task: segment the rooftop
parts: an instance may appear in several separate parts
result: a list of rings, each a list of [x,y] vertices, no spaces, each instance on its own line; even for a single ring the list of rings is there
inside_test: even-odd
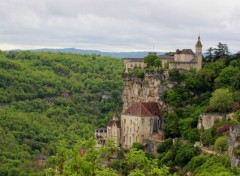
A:
[[[144,62],[144,58],[124,58],[124,60],[128,60],[130,62]]]
[[[159,116],[160,114],[160,110],[158,104],[155,102],[138,102],[134,103],[122,114],[126,115],[130,115],[142,117],[146,117]]]
[[[176,54],[188,54],[195,55],[193,51],[190,49],[185,49],[181,50],[177,49],[176,52]]]
[[[163,60],[174,60],[174,56],[160,56],[160,59]]]

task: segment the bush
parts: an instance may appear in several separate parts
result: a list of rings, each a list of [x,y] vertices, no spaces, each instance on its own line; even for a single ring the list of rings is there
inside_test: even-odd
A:
[[[216,132],[220,134],[224,132],[229,131],[229,125],[223,125],[219,127],[216,129]]]
[[[240,121],[240,110],[239,110],[235,113],[234,118],[238,120],[239,123]]]
[[[201,135],[201,140],[203,145],[207,145],[208,146],[213,144],[214,142],[214,137],[212,133],[212,129],[208,129],[204,131]]]
[[[218,137],[215,142],[214,147],[214,149],[220,152],[222,152],[227,151],[228,147],[228,142],[227,144],[228,137],[226,136],[220,136],[222,137]]]
[[[166,139],[163,143],[158,145],[157,150],[158,153],[162,153],[167,151],[168,150],[169,150],[173,143],[172,138],[167,138],[169,139]]]

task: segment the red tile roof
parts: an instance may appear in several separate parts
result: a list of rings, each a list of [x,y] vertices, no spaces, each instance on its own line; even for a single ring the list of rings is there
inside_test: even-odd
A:
[[[124,115],[130,115],[142,117],[146,117],[159,116],[160,114],[160,109],[157,103],[155,102],[135,102],[137,103],[133,103],[124,113]]]
[[[189,54],[194,55],[193,51],[190,49],[185,49],[181,50],[177,49],[176,52],[176,54]]]

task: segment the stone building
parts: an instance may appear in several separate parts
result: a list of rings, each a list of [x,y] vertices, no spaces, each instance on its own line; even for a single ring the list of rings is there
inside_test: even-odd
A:
[[[144,59],[142,58],[125,58],[124,61],[125,73],[127,73],[134,68],[139,67],[139,68],[143,68],[143,69],[147,66],[144,62]]]
[[[200,36],[199,35],[198,40],[195,46],[195,53],[190,49],[185,49],[181,50],[177,49],[175,54],[174,55],[174,61],[170,62],[169,65],[169,69],[178,68],[176,69],[189,70],[193,69],[200,70],[202,67],[202,45],[200,40]]]
[[[185,70],[189,70],[193,69],[200,70],[202,67],[202,45],[200,39],[200,35],[195,46],[195,53],[190,49],[185,49],[181,50],[177,49],[174,55],[175,56],[160,56],[160,58],[162,62],[162,68],[167,68],[171,69],[175,68]],[[132,69],[136,67],[144,68],[147,66],[144,62],[144,59],[142,58],[125,58],[124,60],[125,72],[127,73]],[[154,52],[149,52],[149,55],[156,55],[156,53]]]
[[[116,146],[120,146],[121,129],[121,126],[119,118],[118,118],[116,113],[113,117],[113,119],[109,121],[108,125],[107,126],[107,136],[108,138],[112,138],[114,141],[116,145]]]
[[[122,148],[129,149],[135,141],[144,144],[144,140],[149,139],[149,137],[153,134],[158,132],[161,128],[160,113],[160,109],[157,103],[153,102],[138,102],[134,103],[122,114],[121,119],[121,144]]]
[[[95,139],[97,145],[96,146],[97,148],[103,145],[105,145],[106,140],[107,136],[107,129],[105,128],[99,128],[95,130],[95,137],[94,135]]]

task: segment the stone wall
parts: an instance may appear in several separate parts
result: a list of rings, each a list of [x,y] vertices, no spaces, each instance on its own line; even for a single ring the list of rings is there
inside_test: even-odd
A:
[[[178,69],[189,70],[194,69],[199,70],[198,65],[198,63],[194,63],[188,62],[190,63],[178,62],[174,62],[169,64],[169,69],[177,68]]]
[[[194,59],[194,55],[192,54],[175,54],[174,57],[174,61],[177,62],[189,62]]]
[[[230,134],[228,140],[228,146],[229,144],[228,150],[228,154],[230,158],[231,162],[231,166],[234,167],[240,167],[240,153],[238,153],[240,150],[240,125],[236,126],[231,126],[230,129]]]
[[[197,128],[200,129],[204,128],[203,129],[205,130],[210,128],[213,127],[213,126],[216,121],[223,120],[226,116],[226,114],[212,113],[202,113],[202,115],[201,113],[198,121],[198,125]]]

